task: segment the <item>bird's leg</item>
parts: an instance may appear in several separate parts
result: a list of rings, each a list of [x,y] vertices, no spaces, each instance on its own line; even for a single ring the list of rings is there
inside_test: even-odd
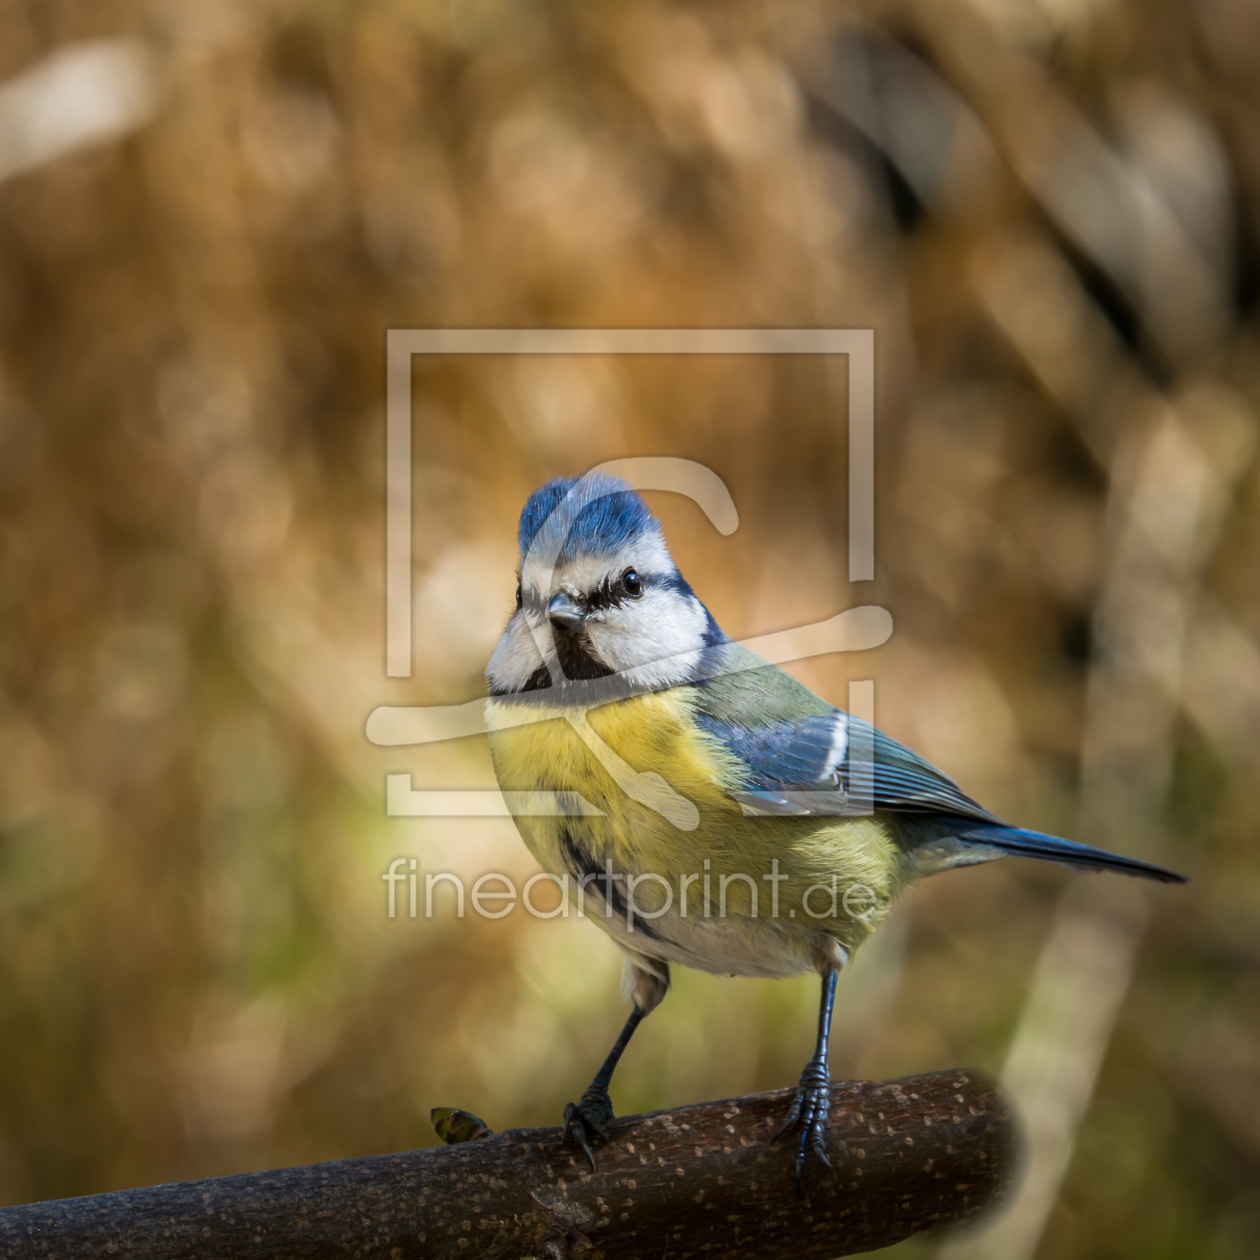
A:
[[[591,1140],[597,1138],[604,1144],[610,1142],[604,1127],[614,1116],[608,1088],[615,1068],[645,1013],[636,1003],[619,1036],[604,1062],[577,1104],[568,1103],[564,1109],[565,1137],[570,1138],[581,1148],[594,1171],[595,1162],[591,1149]]]
[[[823,973],[817,1044],[814,1055],[801,1074],[797,1095],[773,1141],[799,1125],[795,1162],[797,1194],[803,1198],[803,1174],[808,1155],[811,1150],[828,1168],[832,1167],[825,1151],[823,1135],[828,1122],[830,1099],[830,1082],[828,1066],[828,1044],[837,976],[835,969],[829,969]]]

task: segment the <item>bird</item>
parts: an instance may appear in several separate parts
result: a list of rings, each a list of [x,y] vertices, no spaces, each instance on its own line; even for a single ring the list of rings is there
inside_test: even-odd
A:
[[[955,781],[869,723],[834,706],[726,635],[680,572],[649,506],[626,482],[598,470],[549,480],[530,496],[519,517],[516,605],[487,665],[486,725],[495,775],[508,803],[549,799],[553,809],[514,809],[516,827],[539,864],[622,951],[632,1012],[585,1093],[564,1108],[565,1135],[595,1168],[594,1146],[609,1143],[612,1074],[639,1024],[666,996],[676,964],[717,974],[779,978],[813,971],[822,979],[816,1044],[774,1140],[794,1133],[795,1185],[801,1196],[810,1155],[830,1169],[824,1138],[830,1099],[828,1044],[837,978],[901,893],[920,877],[1011,855],[1178,884],[1186,878],[1163,867],[1006,823],[965,794]]]

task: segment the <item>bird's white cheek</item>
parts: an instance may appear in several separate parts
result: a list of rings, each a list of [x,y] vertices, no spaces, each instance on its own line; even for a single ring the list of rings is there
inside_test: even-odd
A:
[[[494,688],[511,691],[521,689],[542,663],[542,659],[522,616],[518,612],[510,621],[492,654],[485,674]]]
[[[649,592],[640,602],[619,609],[601,624],[589,628],[591,643],[600,659],[617,672],[632,671],[639,680],[653,686],[680,681],[689,676],[703,649],[707,619],[698,601],[681,597],[673,592]]]

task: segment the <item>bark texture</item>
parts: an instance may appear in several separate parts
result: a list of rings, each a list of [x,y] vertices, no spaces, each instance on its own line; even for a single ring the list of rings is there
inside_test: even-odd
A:
[[[795,1197],[791,1142],[770,1143],[793,1093],[780,1091],[615,1120],[594,1174],[553,1128],[517,1130],[457,1145],[0,1209],[0,1257],[100,1257],[292,1260],[299,1257],[484,1258],[565,1257],[611,1260],[713,1256],[766,1260],[838,1257],[878,1249],[925,1230],[969,1221],[993,1201],[1011,1178],[1014,1145],[1012,1124],[994,1088],[968,1070],[882,1082],[849,1082],[833,1085],[827,1147],[835,1172],[814,1164],[806,1172],[806,1200]]]

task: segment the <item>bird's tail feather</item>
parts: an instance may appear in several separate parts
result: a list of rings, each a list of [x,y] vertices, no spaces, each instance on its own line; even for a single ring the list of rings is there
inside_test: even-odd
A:
[[[961,839],[996,849],[1008,854],[1069,865],[1078,869],[1097,871],[1106,870],[1168,883],[1185,884],[1189,877],[1152,864],[1046,834],[1013,827],[983,824],[973,825],[959,835]]]

